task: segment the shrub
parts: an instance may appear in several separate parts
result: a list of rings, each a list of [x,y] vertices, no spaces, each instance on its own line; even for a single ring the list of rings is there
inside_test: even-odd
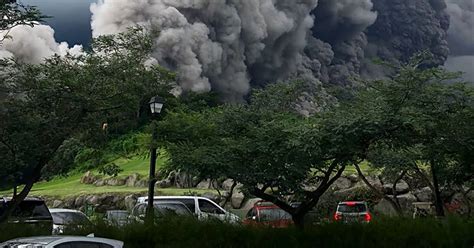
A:
[[[107,164],[103,166],[99,167],[98,171],[100,172],[98,173],[104,174],[102,175],[117,177],[119,173],[120,173],[124,170],[114,163],[110,163],[112,164]]]

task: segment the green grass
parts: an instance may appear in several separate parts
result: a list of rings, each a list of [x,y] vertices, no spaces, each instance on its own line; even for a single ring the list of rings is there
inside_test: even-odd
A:
[[[147,187],[108,186],[97,187],[93,185],[80,184],[80,180],[84,173],[74,173],[66,177],[57,177],[50,181],[36,183],[30,193],[31,196],[39,196],[61,198],[66,198],[72,196],[111,193],[125,194],[140,193],[147,193]],[[148,158],[137,157],[129,159],[119,159],[113,162],[119,166],[124,170],[117,177],[125,177],[137,172],[144,177],[148,176],[149,166],[149,162]],[[166,189],[157,189],[157,194],[164,195],[182,195],[190,192],[203,193],[213,191],[211,190],[185,189],[168,188]],[[0,192],[0,195],[12,195],[12,190]],[[157,162],[157,169],[164,164],[163,159],[159,159]],[[99,173],[95,170],[93,170],[94,175]]]

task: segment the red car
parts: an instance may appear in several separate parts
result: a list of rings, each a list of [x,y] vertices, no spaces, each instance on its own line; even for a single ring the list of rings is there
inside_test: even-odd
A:
[[[271,202],[259,201],[249,210],[243,222],[244,225],[259,226],[264,226],[276,228],[284,228],[293,225],[293,222],[290,214],[289,214]]]

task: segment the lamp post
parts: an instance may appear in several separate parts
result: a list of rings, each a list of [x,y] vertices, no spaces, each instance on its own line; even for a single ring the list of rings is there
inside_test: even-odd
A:
[[[156,168],[157,150],[156,141],[157,139],[156,124],[154,120],[152,123],[152,139],[150,149],[150,162],[149,181],[148,198],[148,202],[146,214],[146,219],[149,224],[153,224],[154,220],[154,189],[156,181],[155,172]],[[149,103],[152,116],[152,119],[160,114],[163,108],[164,104],[164,99],[158,96],[152,97]]]

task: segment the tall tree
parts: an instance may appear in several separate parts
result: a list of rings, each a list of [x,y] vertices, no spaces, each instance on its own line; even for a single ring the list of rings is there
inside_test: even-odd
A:
[[[105,36],[97,38],[93,43],[91,52],[77,57],[68,56],[64,57],[56,56],[39,65],[24,64],[13,61],[4,61],[1,68],[1,89],[8,97],[0,102],[0,159],[1,163],[0,180],[3,189],[18,185],[23,185],[22,191],[13,198],[12,205],[0,218],[0,222],[5,220],[14,207],[26,197],[34,184],[39,180],[42,170],[65,140],[74,137],[86,140],[102,135],[103,123],[108,123],[109,130],[125,121],[137,119],[137,111],[155,94],[168,94],[173,75],[157,66],[148,67],[145,65],[152,47],[151,35],[139,28],[132,28],[128,32],[114,36]]]
[[[36,7],[28,6],[18,3],[14,0],[0,0],[0,31],[6,32],[6,34],[3,34],[0,40],[0,44],[5,39],[9,37],[8,33],[10,29],[16,26],[23,25],[28,25],[32,26],[47,17],[42,15]]]

